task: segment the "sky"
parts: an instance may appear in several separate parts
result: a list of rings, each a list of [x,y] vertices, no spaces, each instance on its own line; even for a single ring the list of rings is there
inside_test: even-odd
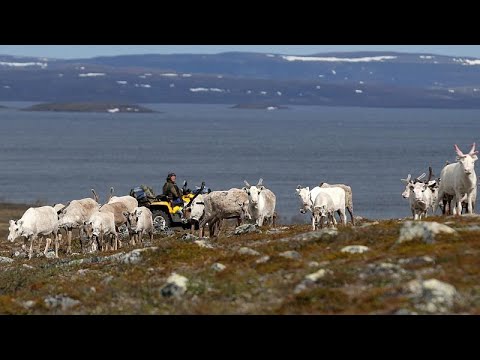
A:
[[[338,51],[387,51],[431,53],[440,55],[480,57],[480,45],[0,45],[0,54],[5,55],[28,56],[65,59],[76,58],[89,58],[99,56],[104,56],[138,54],[170,54],[187,53],[208,54],[235,51],[241,51],[295,55],[308,55],[316,53]]]

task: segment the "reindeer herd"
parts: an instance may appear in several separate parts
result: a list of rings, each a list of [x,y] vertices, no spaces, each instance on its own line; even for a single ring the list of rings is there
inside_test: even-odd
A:
[[[414,220],[426,218],[429,211],[433,214],[441,207],[443,215],[461,215],[464,208],[468,214],[472,214],[475,209],[476,198],[477,194],[477,179],[474,167],[475,163],[478,158],[474,143],[469,153],[465,154],[455,144],[454,146],[457,157],[457,162],[450,164],[448,162],[441,172],[440,178],[432,180],[432,170],[430,166],[429,171],[429,178],[425,181],[421,181],[426,175],[425,173],[412,180],[410,173],[406,179],[400,179],[406,186],[402,195],[405,199],[409,199],[410,207]]]
[[[78,229],[81,249],[85,251],[106,251],[110,249],[116,250],[123,245],[118,235],[120,226],[127,226],[132,246],[143,241],[143,235],[148,235],[153,241],[154,225],[151,211],[146,207],[139,207],[137,199],[131,196],[114,197],[112,187],[107,202],[101,205],[94,189],[92,189],[93,197],[70,201],[67,205],[42,206],[28,209],[18,221],[10,220],[8,240],[12,242],[19,238],[24,237],[24,250],[29,240],[28,258],[32,257],[34,241],[40,238],[46,238],[45,255],[48,251],[53,236],[55,248],[55,257],[58,257],[59,242],[62,238],[60,229],[64,230],[67,240],[66,253],[70,254],[74,228]],[[448,164],[442,169],[440,178],[432,179],[433,173],[430,167],[428,180],[424,181],[425,173],[412,180],[411,175],[401,181],[406,185],[402,196],[409,201],[412,214],[414,220],[425,218],[429,210],[433,215],[439,207],[443,214],[461,215],[464,208],[469,215],[474,211],[477,193],[477,179],[474,167],[477,157],[474,143],[469,153],[465,154],[455,145],[456,163]],[[276,195],[263,185],[263,178],[256,185],[251,185],[245,180],[245,187],[197,195],[184,209],[184,217],[192,223],[191,233],[198,225],[200,238],[204,235],[205,228],[208,224],[210,237],[219,236],[224,219],[237,219],[237,225],[247,221],[253,221],[258,227],[267,224],[275,226],[276,211]],[[356,225],[353,210],[353,196],[351,187],[344,184],[333,184],[321,183],[312,189],[298,185],[296,193],[301,203],[300,213],[311,212],[312,230],[338,224],[334,213],[338,215],[343,226],[347,224],[346,210],[349,214],[352,226]]]

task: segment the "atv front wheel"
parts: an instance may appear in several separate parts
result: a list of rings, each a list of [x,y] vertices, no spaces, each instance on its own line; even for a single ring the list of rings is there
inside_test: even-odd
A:
[[[158,231],[162,231],[170,227],[171,226],[171,222],[170,218],[167,214],[167,213],[161,210],[157,210],[152,212],[153,221],[154,229]]]

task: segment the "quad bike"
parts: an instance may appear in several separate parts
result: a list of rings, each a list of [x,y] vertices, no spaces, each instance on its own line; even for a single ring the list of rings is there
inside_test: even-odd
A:
[[[183,204],[181,205],[173,205],[171,200],[164,195],[155,196],[153,192],[150,188],[144,186],[136,187],[130,191],[130,195],[136,198],[139,203],[139,206],[145,206],[151,210],[155,229],[161,231],[171,227],[175,227],[180,226],[184,228],[189,227],[189,221],[182,218],[182,214],[181,211],[186,207],[200,194],[204,192],[205,188],[205,184],[203,181],[201,187],[192,192],[190,189],[187,189],[187,182],[184,181],[182,190],[184,195],[182,196]]]

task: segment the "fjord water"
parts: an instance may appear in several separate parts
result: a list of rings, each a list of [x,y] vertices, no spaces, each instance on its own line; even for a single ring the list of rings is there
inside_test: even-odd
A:
[[[480,125],[480,110],[344,108],[337,107],[291,106],[286,110],[264,110],[232,109],[228,105],[168,104],[143,104],[162,113],[136,114],[28,112],[11,109],[0,110],[0,169],[0,200],[5,202],[32,203],[39,201],[53,204],[91,196],[90,188],[95,188],[104,202],[110,186],[114,186],[116,195],[126,195],[135,185],[148,184],[159,194],[168,172],[176,172],[179,184],[186,178],[190,189],[204,181],[213,191],[243,186],[244,178],[253,185],[262,176],[264,183],[277,195],[277,209],[282,221],[308,221],[308,216],[299,214],[299,201],[295,193],[297,184],[313,187],[321,182],[344,183],[352,187],[356,215],[377,219],[406,217],[410,215],[407,201],[400,196],[405,186],[399,181],[410,173],[416,177],[432,166],[437,177],[446,161],[455,162],[454,143],[467,153],[473,142],[479,143]],[[1,103],[19,108],[26,107],[27,103]]]

